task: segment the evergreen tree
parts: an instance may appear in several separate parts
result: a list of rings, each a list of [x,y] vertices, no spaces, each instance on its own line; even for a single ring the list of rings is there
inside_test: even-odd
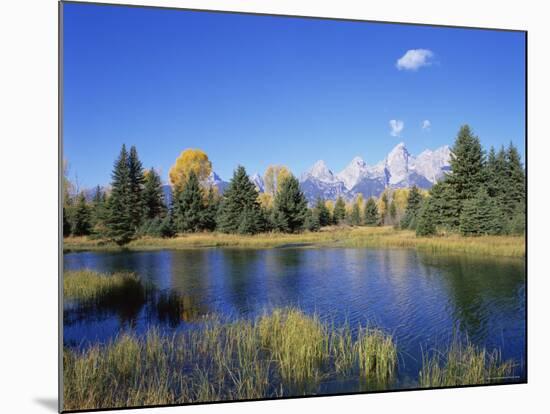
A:
[[[404,229],[416,229],[416,219],[420,209],[422,202],[422,196],[417,186],[413,186],[410,191],[408,197],[407,201],[407,205],[403,219],[401,221],[401,227]]]
[[[95,190],[94,195],[92,200],[91,217],[91,224],[92,232],[96,237],[100,237],[106,234],[105,222],[107,218],[108,211],[107,210],[106,195],[104,191],[102,191],[101,187],[97,186]]]
[[[508,232],[512,234],[521,235],[525,233],[526,228],[525,203],[518,203],[514,214],[509,222]]]
[[[331,220],[330,213],[327,207],[325,202],[323,198],[318,198],[315,205],[313,214],[314,212],[318,217],[319,223],[322,228],[331,224]]]
[[[319,215],[315,211],[311,209],[307,209],[306,217],[304,223],[304,228],[307,230],[314,232],[319,231],[320,229]]]
[[[65,206],[63,206],[63,236],[66,237],[70,236],[71,232],[71,225],[68,218],[67,210]]]
[[[464,124],[460,129],[452,149],[450,164],[451,170],[446,176],[445,180],[450,190],[446,193],[447,197],[449,212],[453,218],[448,222],[452,226],[457,226],[464,201],[475,197],[479,189],[486,184],[485,168],[485,156],[478,137],[474,136],[469,126]]]
[[[90,209],[86,201],[84,193],[80,193],[78,197],[76,207],[75,214],[75,218],[73,230],[73,234],[76,236],[82,236],[90,234],[91,226],[91,214]]]
[[[161,179],[158,173],[152,168],[145,174],[143,190],[144,219],[149,220],[163,216],[166,212],[167,207],[164,200],[164,196]]]
[[[131,190],[130,175],[128,163],[128,153],[124,144],[119,156],[115,163],[112,175],[112,181],[111,183],[112,191],[107,203],[108,209],[106,224],[107,228],[107,237],[119,245],[123,245],[131,241],[135,233],[135,227],[132,218],[130,206],[132,201]]]
[[[509,220],[513,217],[519,205],[525,205],[525,174],[517,148],[511,143],[510,143],[505,156],[505,190],[502,194],[502,211]]]
[[[170,238],[175,236],[176,234],[175,223],[174,225],[173,215],[172,211],[168,211],[164,218],[163,218],[161,223],[159,227],[159,231],[160,237],[166,238]]]
[[[139,159],[137,151],[135,146],[131,146],[128,158],[128,166],[130,185],[130,214],[133,227],[137,230],[143,222],[144,218],[144,200],[143,196],[144,174],[142,163]]]
[[[345,220],[346,212],[346,208],[345,203],[342,197],[339,196],[336,201],[334,209],[333,218],[334,225],[335,224],[340,224]]]
[[[243,233],[252,234],[261,231],[262,227],[262,212],[258,200],[258,193],[254,185],[250,180],[244,167],[239,166],[235,171],[227,189],[225,190],[217,218],[217,227],[219,231],[227,233]]]
[[[354,226],[357,226],[361,224],[361,214],[359,204],[356,202],[352,205],[352,209],[350,217],[350,224]]]
[[[218,211],[220,204],[220,200],[216,192],[212,186],[210,186],[207,193],[206,204],[203,211],[201,227],[206,230],[214,231],[216,227],[216,219]]]
[[[433,212],[431,209],[431,199],[424,200],[420,209],[418,215],[416,222],[416,236],[428,236],[436,234],[436,230],[435,219]]]
[[[465,236],[488,235],[501,234],[503,231],[503,216],[494,198],[489,197],[484,187],[481,187],[474,198],[466,200],[464,204],[460,219],[460,233]]]
[[[303,227],[307,212],[307,201],[303,193],[300,189],[298,181],[292,174],[278,183],[278,190],[275,196],[273,209],[274,225],[276,229],[283,232],[292,233],[300,231]]]
[[[380,220],[379,217],[378,209],[376,203],[376,201],[372,197],[367,200],[367,201],[365,205],[364,219],[364,223],[368,226],[374,226],[378,225]]]
[[[176,230],[182,232],[196,232],[200,230],[203,220],[203,212],[204,208],[203,201],[203,196],[199,181],[194,171],[191,171],[187,179],[183,185],[183,189],[178,193],[175,206],[176,211]]]
[[[458,227],[460,223],[460,216],[457,217],[457,210],[456,206],[458,202],[456,194],[451,186],[444,180],[435,184],[430,191],[430,211],[433,216],[435,224],[443,226],[449,229],[454,229]]]

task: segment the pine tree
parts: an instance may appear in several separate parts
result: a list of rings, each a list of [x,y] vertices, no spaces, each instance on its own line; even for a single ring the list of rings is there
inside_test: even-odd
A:
[[[489,197],[485,188],[481,187],[474,198],[466,200],[460,218],[460,233],[465,236],[490,235],[501,234],[503,231],[503,224],[504,222],[502,213],[497,204],[494,198]]]
[[[105,222],[107,218],[108,211],[107,210],[106,193],[102,190],[100,186],[97,186],[95,190],[91,205],[91,224],[92,232],[95,237],[103,237],[106,233]]]
[[[258,200],[258,193],[254,185],[250,180],[244,167],[239,166],[235,171],[227,189],[225,190],[217,218],[217,227],[219,231],[226,233],[243,233],[252,234],[261,231],[262,227],[262,212]]]
[[[318,198],[315,205],[314,210],[314,215],[315,213],[318,217],[319,222],[321,227],[323,227],[327,226],[331,224],[331,220],[330,213],[327,207],[325,202],[323,198]]]
[[[459,221],[460,215],[464,201],[475,197],[479,189],[486,184],[485,156],[478,137],[474,136],[468,125],[463,125],[460,129],[452,149],[450,164],[451,170],[446,176],[445,181],[449,187],[449,191],[447,192],[448,210],[452,217],[448,224],[454,227]]]
[[[305,217],[304,228],[307,230],[314,232],[319,231],[320,229],[319,215],[313,210],[311,209],[307,209],[306,218]]]
[[[401,227],[404,229],[416,229],[416,219],[422,203],[422,196],[417,186],[413,186],[410,191],[408,197],[407,201],[407,205],[403,219],[401,221]]]
[[[71,232],[71,225],[68,218],[67,210],[65,206],[63,206],[63,236],[66,237],[70,236]]]
[[[204,205],[203,204],[203,196],[199,181],[194,171],[191,171],[187,179],[183,185],[183,189],[178,193],[175,206],[175,219],[176,229],[181,232],[196,232],[200,230],[202,225]]]
[[[340,224],[345,220],[346,212],[346,208],[345,203],[342,197],[339,196],[336,201],[334,209],[333,218],[334,225],[335,224]]]
[[[153,167],[145,173],[143,192],[144,219],[151,220],[157,217],[160,217],[166,215],[167,207],[164,200],[164,196],[161,179],[159,175]]]
[[[509,223],[507,231],[511,234],[521,235],[525,233],[526,228],[525,203],[518,203],[515,211]]]
[[[75,215],[75,219],[73,229],[73,234],[76,236],[82,236],[90,234],[91,226],[91,214],[90,209],[86,201],[84,193],[80,193],[78,197],[76,206]]]
[[[380,220],[377,206],[375,201],[372,197],[367,200],[365,206],[364,219],[364,223],[368,226],[377,226]]]
[[[431,199],[424,200],[420,209],[418,215],[416,222],[416,236],[428,236],[436,234],[436,230],[435,219],[433,212],[431,208]]]
[[[166,238],[170,238],[175,236],[176,234],[175,223],[174,225],[173,215],[172,211],[168,211],[164,218],[163,218],[161,223],[159,227],[159,231],[160,237]]]
[[[144,200],[143,196],[144,174],[142,163],[139,159],[136,147],[132,146],[129,153],[128,160],[128,165],[130,184],[130,214],[133,227],[137,230],[143,222],[144,218]]]
[[[525,204],[525,174],[517,148],[511,143],[510,143],[505,156],[505,190],[502,195],[502,210],[506,217],[511,220],[517,210],[519,205]]]
[[[130,176],[128,162],[128,153],[124,144],[119,156],[115,163],[112,175],[112,181],[111,183],[112,191],[107,203],[108,209],[106,224],[107,228],[107,235],[111,240],[120,245],[126,244],[131,241],[135,234],[135,228],[132,219],[130,206],[132,202]]]
[[[277,230],[289,233],[300,231],[303,227],[307,212],[307,201],[300,187],[298,180],[292,174],[278,183],[278,190],[275,195],[273,210],[274,224]]]
[[[430,210],[433,215],[435,224],[443,226],[449,229],[457,229],[460,223],[460,216],[457,216],[457,210],[456,206],[458,202],[456,194],[451,186],[444,180],[435,184],[430,191]]]
[[[352,209],[350,217],[350,224],[354,226],[357,226],[361,224],[361,214],[359,204],[356,202],[352,205]]]
[[[220,200],[216,192],[212,186],[208,190],[207,194],[206,203],[202,214],[202,218],[201,227],[206,230],[214,231],[216,227],[216,219],[220,203]]]

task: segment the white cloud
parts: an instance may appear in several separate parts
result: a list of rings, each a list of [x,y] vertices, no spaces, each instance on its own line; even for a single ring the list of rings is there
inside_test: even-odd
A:
[[[408,70],[415,71],[422,67],[431,65],[431,60],[434,54],[431,50],[425,49],[409,49],[403,56],[397,60],[396,67],[400,70]]]
[[[391,136],[398,137],[400,136],[400,134],[404,128],[404,122],[400,120],[390,120],[389,123],[391,129],[390,134]]]
[[[431,126],[431,122],[429,120],[426,120],[422,121],[422,122],[421,126],[423,130],[430,130]]]

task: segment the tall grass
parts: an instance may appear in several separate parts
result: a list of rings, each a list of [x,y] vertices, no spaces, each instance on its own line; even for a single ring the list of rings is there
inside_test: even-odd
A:
[[[297,309],[284,310],[277,309],[270,315],[266,315],[260,318],[257,325],[259,335],[262,346],[266,347],[277,362],[280,374],[285,381],[303,382],[305,380],[318,378],[322,364],[328,356],[328,334],[327,327],[322,324],[317,316],[307,317]]]
[[[83,351],[64,349],[64,410],[227,400],[240,400],[302,394],[316,391],[320,378],[333,377],[345,371],[359,374],[377,381],[389,381],[395,373],[395,343],[380,331],[362,330],[357,341],[353,340],[349,326],[334,332],[315,315],[308,316],[295,308],[276,309],[254,321],[240,320],[226,324],[214,317],[205,320],[202,329],[165,337],[153,328],[143,338],[127,333],[106,344],[93,346]]]
[[[171,239],[144,237],[133,241],[124,248],[136,250],[179,249],[214,247],[260,248],[269,248],[281,246],[309,244],[316,247],[399,248],[413,248],[438,253],[460,253],[492,256],[525,257],[525,238],[521,236],[500,236],[464,237],[454,234],[431,237],[417,237],[413,231],[405,230],[398,230],[391,227],[355,227],[343,226],[325,228],[321,231],[316,233],[306,232],[299,234],[265,233],[254,235],[240,235],[216,233],[198,233],[181,235]],[[91,239],[86,237],[71,237],[64,239],[64,250],[69,251],[98,250],[117,250],[121,247],[104,241]]]
[[[145,292],[145,288],[139,278],[134,273],[121,273],[105,274],[87,270],[80,270],[78,271],[70,271],[64,272],[63,283],[63,292],[64,298],[70,300],[72,299],[85,302],[107,302],[128,301],[143,298]]]
[[[377,329],[370,329],[366,328],[359,331],[357,342],[354,345],[359,362],[360,372],[363,376],[368,378],[373,377],[381,382],[385,382],[391,379],[394,375],[397,364],[397,351],[394,343],[392,337]]]
[[[431,387],[454,386],[486,384],[504,381],[510,378],[513,374],[514,365],[512,361],[503,361],[498,350],[488,351],[484,348],[475,347],[468,339],[462,341],[456,336],[445,352],[432,352],[431,356],[425,353],[423,357],[423,367],[419,374],[419,386],[424,387]]]

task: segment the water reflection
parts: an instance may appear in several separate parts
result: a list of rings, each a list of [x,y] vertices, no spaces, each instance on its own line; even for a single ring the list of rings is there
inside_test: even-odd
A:
[[[86,268],[104,272],[133,271],[156,287],[155,293],[135,301],[131,298],[99,308],[82,308],[67,303],[64,313],[64,330],[66,345],[73,346],[84,341],[107,340],[129,326],[141,333],[153,324],[168,330],[190,329],[206,315],[214,313],[231,318],[243,317],[252,318],[273,307],[297,306],[307,313],[315,313],[337,325],[347,320],[353,327],[374,324],[393,334],[401,353],[400,375],[416,377],[422,356],[421,348],[445,344],[457,327],[478,345],[501,348],[504,358],[524,359],[525,339],[525,272],[523,260],[477,258],[420,253],[412,250],[358,249],[300,249],[286,248],[269,250],[209,249],[146,252],[92,253],[73,253],[65,255],[64,264],[67,270]]]

